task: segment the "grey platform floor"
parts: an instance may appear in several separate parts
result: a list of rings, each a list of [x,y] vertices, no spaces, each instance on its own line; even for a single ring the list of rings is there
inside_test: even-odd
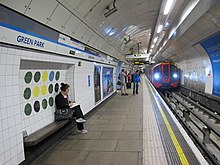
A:
[[[128,89],[129,96],[121,96],[119,92],[108,100],[104,105],[100,106],[93,116],[88,119],[85,125],[86,128],[89,132],[86,134],[79,134],[75,131],[73,131],[66,137],[60,142],[48,151],[42,154],[41,156],[31,163],[31,165],[142,165],[143,143],[143,126],[142,122],[143,112],[143,92],[142,85],[141,83],[139,94],[134,96],[132,93],[132,89]]]

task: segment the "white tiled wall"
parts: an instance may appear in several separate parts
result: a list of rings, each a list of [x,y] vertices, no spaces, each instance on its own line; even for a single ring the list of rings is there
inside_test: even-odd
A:
[[[212,73],[212,66],[208,55],[202,47],[198,44],[196,45],[191,47],[187,47],[187,49],[182,50],[177,53],[176,61],[175,61],[178,65],[179,69],[180,67],[182,71],[181,84],[182,84],[189,87],[193,89],[200,90],[200,91],[212,94],[213,83],[212,82],[213,78],[211,73],[211,75],[206,74],[207,70],[208,70]]]
[[[21,131],[22,126],[20,109],[19,94],[19,73],[20,57],[21,51],[16,51],[15,49],[11,49],[3,47],[0,47],[0,76],[1,81],[0,88],[1,92],[0,99],[0,122],[1,120],[0,127],[0,164],[17,164],[23,160],[24,160],[23,141]]]
[[[44,122],[40,122],[39,121],[43,113],[40,115],[36,113],[29,117],[25,117],[23,108],[25,100],[23,98],[24,83],[22,83],[23,81],[24,70],[20,70],[20,61],[23,60],[43,61],[59,63],[70,64],[71,67],[64,73],[62,79],[69,83],[71,87],[71,98],[81,103],[82,109],[85,115],[87,113],[95,107],[94,90],[94,63],[92,62],[75,59],[69,57],[65,57],[49,54],[36,52],[28,50],[21,50],[17,48],[12,48],[0,46],[0,89],[1,93],[0,98],[0,165],[15,165],[20,163],[25,159],[24,154],[22,131],[26,130],[31,133],[48,124],[53,121],[53,115],[54,109],[52,108],[45,111],[47,118],[44,119]],[[114,68],[113,74],[114,80],[114,91],[116,90],[115,81],[115,74],[116,68],[113,66],[107,66]],[[88,86],[88,76],[90,76],[90,86]],[[82,65],[78,66],[78,61],[82,61]],[[99,65],[103,67],[103,64],[97,64]],[[40,102],[42,98],[39,97]],[[33,72],[36,70],[30,70]],[[34,86],[32,84],[30,87]],[[102,78],[102,75],[99,76]],[[41,124],[39,127],[39,123]],[[73,78],[72,80],[71,75]],[[102,93],[102,87],[101,90]]]

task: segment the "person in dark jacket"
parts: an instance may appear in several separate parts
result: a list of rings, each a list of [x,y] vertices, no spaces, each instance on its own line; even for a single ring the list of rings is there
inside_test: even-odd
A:
[[[73,115],[73,117],[76,117],[76,121],[79,134],[80,133],[87,133],[88,131],[84,129],[84,127],[83,123],[86,122],[86,121],[82,112],[80,105],[72,101],[69,101],[68,95],[69,91],[69,87],[71,87],[67,84],[61,83],[61,88],[60,86],[61,92],[56,96],[55,100],[56,108],[59,109],[71,108],[72,109],[75,111]]]
[[[134,73],[133,78],[133,94],[138,94],[138,90],[140,79],[140,74],[139,76],[138,70]]]

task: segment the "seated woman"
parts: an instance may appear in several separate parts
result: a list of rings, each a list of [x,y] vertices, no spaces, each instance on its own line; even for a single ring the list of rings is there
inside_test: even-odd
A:
[[[61,92],[56,96],[55,101],[57,109],[71,108],[72,109],[76,111],[73,113],[73,117],[76,117],[76,121],[79,134],[80,133],[86,133],[89,132],[85,129],[84,128],[83,123],[87,121],[84,118],[84,116],[81,109],[80,105],[75,103],[76,102],[69,101],[68,95],[69,91],[69,87],[71,87],[67,84],[61,83],[61,88],[60,86]]]

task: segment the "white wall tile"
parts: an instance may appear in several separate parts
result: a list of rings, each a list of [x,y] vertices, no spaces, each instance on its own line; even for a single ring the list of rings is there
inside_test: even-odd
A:
[[[1,116],[1,120],[6,119],[8,117],[7,114],[7,109],[5,108],[1,108],[0,111]],[[1,100],[1,99],[0,98],[0,100]]]
[[[16,54],[15,53],[15,49],[12,48],[8,48],[8,50],[7,54],[12,55]]]
[[[2,65],[6,65],[7,61],[7,55],[5,54],[1,54],[0,59],[0,64]]]
[[[3,130],[5,130],[9,128],[8,119],[7,118],[2,120],[2,124]]]
[[[0,88],[1,93],[0,97],[3,98],[6,96],[6,91],[5,86],[3,86],[1,87]],[[1,104],[0,106],[1,108]]]
[[[17,65],[19,66],[20,64],[20,56],[19,55],[21,54],[17,55],[14,56],[14,63],[12,64]],[[15,52],[15,55],[17,53],[17,49]]]
[[[20,124],[16,124],[16,134],[22,133],[21,132],[22,128],[22,125]]]
[[[24,151],[22,150],[23,148],[23,138],[21,133],[16,136],[17,140],[18,152],[18,153]]]
[[[20,67],[19,65],[15,65],[14,63],[13,68],[13,75],[17,75],[18,76],[19,75],[19,71]]]
[[[5,64],[1,64],[0,67],[0,74],[1,76],[5,76],[6,74],[6,65]]]
[[[14,165],[18,163],[18,158],[15,154],[15,158],[14,156],[11,160],[11,165]],[[16,153],[17,155],[17,152]]]
[[[14,62],[14,55],[12,55],[8,54],[7,57],[7,63],[5,64],[9,65],[12,65]],[[9,48],[9,50],[10,50],[10,49]]]
[[[18,157],[18,159],[19,163],[23,161],[24,159],[24,152],[22,151],[23,152],[19,152]]]
[[[0,155],[4,152],[3,148],[4,150],[3,144],[4,143],[0,143]],[[1,160],[1,159],[0,158],[0,160]]]
[[[0,143],[4,142],[3,141],[3,133],[1,128],[0,135]]]
[[[5,76],[0,76],[0,87],[5,87],[6,83]]]
[[[5,151],[9,150],[10,144],[9,145],[9,140],[7,139],[5,140],[4,140],[3,144],[4,148],[4,152],[7,152]]]
[[[6,82],[7,86],[12,86],[13,80],[11,75],[10,77],[8,73],[5,77],[6,78]],[[11,74],[12,76],[12,73]]]
[[[7,54],[8,50],[8,48],[4,47],[2,47],[1,52],[3,54]]]
[[[14,137],[10,138],[10,142],[9,140],[10,144],[10,148],[12,148],[16,146],[17,144],[17,140],[15,135]],[[16,148],[16,152],[17,154],[17,150]],[[15,155],[14,154],[14,156],[15,156]]]
[[[11,154],[10,150],[8,150],[4,153],[5,159],[6,162],[10,160],[11,156]]]
[[[16,135],[16,127],[14,126],[12,127],[10,127],[9,132],[9,138],[15,137]],[[10,142],[11,144],[11,141]]]
[[[7,92],[6,92],[6,105],[7,105],[7,107],[13,106],[13,98],[10,95],[12,95],[12,87],[9,86],[9,87],[6,87],[6,90]],[[7,93],[10,92],[10,93]],[[9,94],[11,94],[9,95]]]
[[[0,165],[4,165],[2,164],[5,162],[4,153],[2,154],[0,154],[0,159],[3,163]]]

